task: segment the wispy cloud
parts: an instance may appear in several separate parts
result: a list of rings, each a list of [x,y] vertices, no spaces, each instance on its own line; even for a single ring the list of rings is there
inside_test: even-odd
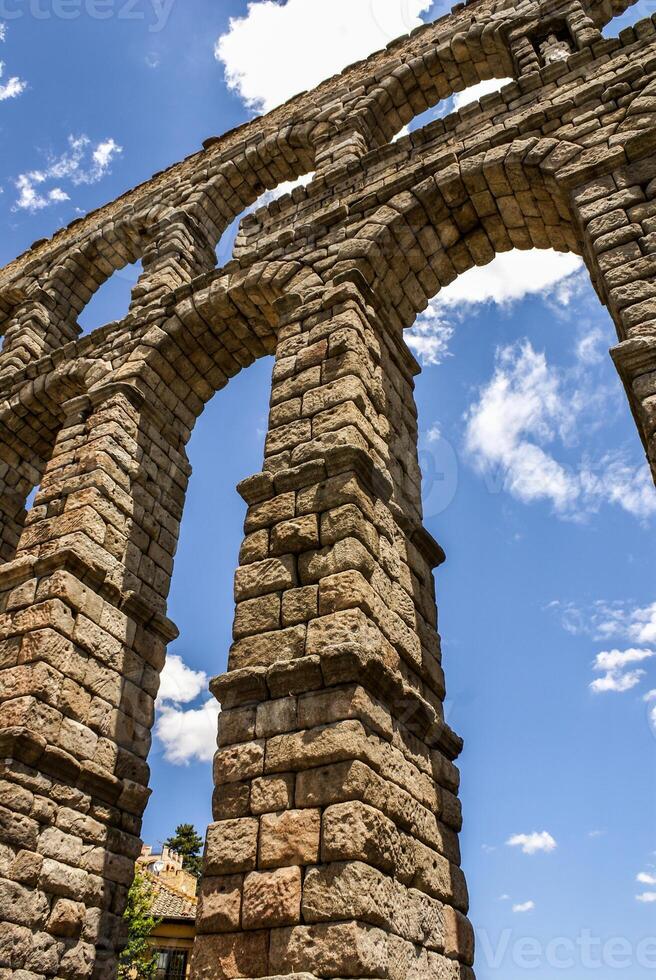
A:
[[[536,909],[536,904],[532,901],[526,901],[528,902],[513,905],[512,909],[513,913],[522,914],[530,912]]]
[[[425,366],[433,366],[441,364],[446,358],[451,356],[449,349],[449,345],[455,333],[455,326],[441,313],[439,301],[433,301],[424,313],[419,316],[411,330],[407,331],[405,337],[407,344],[421,363]]]
[[[637,875],[636,881],[639,883],[650,886],[656,886],[656,874],[649,872],[642,872]]]
[[[530,834],[520,834],[511,836],[506,843],[510,847],[520,847],[523,853],[530,856],[540,853],[552,853],[557,847],[557,842],[550,833],[544,831],[542,832],[534,832]]]
[[[17,76],[8,77],[5,81],[0,81],[0,102],[16,98],[22,94],[28,86],[26,81]],[[6,24],[0,21],[0,43],[6,41],[7,31]],[[5,63],[0,60],[0,80],[4,79],[5,69]]]
[[[122,147],[112,138],[107,138],[94,145],[87,135],[75,136],[70,135],[68,141],[68,149],[59,156],[49,155],[45,167],[21,174],[15,180],[15,186],[19,193],[14,205],[14,210],[23,210],[34,213],[54,204],[70,200],[70,194],[61,186],[65,181],[74,187],[96,183],[108,174],[115,158],[122,153]]]
[[[642,669],[626,670],[629,666],[646,661],[656,656],[656,651],[647,649],[630,649],[622,651],[616,650],[604,651],[598,654],[594,662],[593,669],[598,672],[603,672],[603,676],[591,682],[590,687],[594,694],[613,692],[622,693],[631,690],[641,682],[646,672]]]
[[[646,892],[636,896],[636,900],[640,903],[647,904],[656,903],[656,892]]]
[[[559,309],[568,305],[574,293],[579,287],[581,260],[574,256],[549,250],[515,251],[498,255],[486,266],[472,268],[440,292],[417,319],[412,329],[406,332],[406,341],[424,366],[439,365],[449,354],[449,346],[459,323],[472,314],[492,304],[506,309],[530,295],[540,295],[547,301],[555,301]]]
[[[564,372],[549,365],[544,353],[538,351],[526,340],[498,349],[494,376],[480,389],[479,396],[466,415],[465,448],[476,471],[523,503],[548,501],[560,517],[579,520],[597,511],[602,504],[615,504],[641,520],[656,514],[656,492],[647,465],[632,466],[620,452],[607,453],[595,464],[585,455],[576,466],[566,465],[556,457],[553,446],[569,449],[588,399]]]

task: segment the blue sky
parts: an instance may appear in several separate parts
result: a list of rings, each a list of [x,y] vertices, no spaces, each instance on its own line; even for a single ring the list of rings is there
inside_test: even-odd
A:
[[[614,342],[613,327],[572,257],[512,253],[483,270],[470,273],[431,306],[409,338],[425,367],[418,384],[426,523],[449,556],[436,581],[448,679],[448,720],[467,741],[462,763],[465,828],[461,839],[479,945],[478,980],[580,976],[589,967],[599,979],[647,977],[656,967],[656,947],[644,941],[656,933],[656,854],[654,776],[656,689],[656,587],[653,560],[656,504],[638,437],[607,350]],[[0,241],[0,262],[8,261],[28,245],[199,147],[204,140],[293,94],[442,9],[422,0],[288,0],[287,5],[199,0],[0,0],[0,20],[7,27],[0,48],[0,208],[5,231]],[[192,477],[171,596],[170,614],[182,630],[167,667],[152,756],[153,797],[145,818],[144,839],[157,845],[182,821],[193,821],[202,830],[210,818],[210,757],[217,710],[206,694],[206,678],[225,669],[232,619],[232,583],[245,511],[234,484],[260,469],[272,362],[263,359],[211,402],[191,441]],[[80,320],[86,331],[120,317],[127,308],[132,273],[126,269],[98,293]],[[652,12],[639,3],[612,30]]]

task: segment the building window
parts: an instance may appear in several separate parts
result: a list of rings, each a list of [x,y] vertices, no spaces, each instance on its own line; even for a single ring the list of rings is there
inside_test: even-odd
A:
[[[176,949],[165,949],[163,950],[157,950],[157,963],[156,980],[184,980],[186,974],[188,954],[186,950]]]

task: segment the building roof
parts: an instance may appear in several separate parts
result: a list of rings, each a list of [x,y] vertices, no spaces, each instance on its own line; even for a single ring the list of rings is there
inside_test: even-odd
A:
[[[152,908],[152,915],[159,919],[171,919],[195,921],[197,905],[197,899],[190,897],[182,892],[177,890],[170,885],[159,880],[154,876],[149,874],[154,893],[154,900]]]

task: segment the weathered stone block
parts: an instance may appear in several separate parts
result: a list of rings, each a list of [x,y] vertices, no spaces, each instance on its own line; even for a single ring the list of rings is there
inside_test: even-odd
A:
[[[221,876],[255,869],[257,862],[257,846],[259,823],[257,819],[244,818],[242,819],[223,820],[210,825],[207,831],[204,864],[205,873],[211,876]]]
[[[47,926],[48,931],[54,935],[69,938],[77,937],[81,932],[85,916],[85,908],[84,904],[61,898],[54,902]]]
[[[253,741],[229,746],[218,750],[214,757],[213,769],[215,785],[220,785],[242,781],[262,774],[264,765],[264,741]]]
[[[192,975],[203,980],[232,980],[236,978],[249,977],[253,978],[266,976],[268,971],[268,954],[269,934],[265,932],[249,932],[212,935],[202,935],[196,938],[191,965]]]
[[[234,932],[239,930],[240,925],[243,875],[232,875],[220,877],[212,877],[205,875],[202,880],[199,895],[197,921],[197,928],[199,933]]]
[[[271,868],[295,865],[304,865],[316,863],[319,858],[321,823],[320,810],[289,810],[278,813],[266,814],[261,817],[260,824],[259,854],[258,863],[260,868]]]
[[[237,602],[263,595],[292,588],[296,585],[296,565],[294,557],[289,555],[278,558],[273,558],[251,563],[238,569],[235,576],[235,598]]]
[[[285,867],[271,872],[254,872],[246,876],[244,883],[242,922],[245,929],[285,926],[300,922],[302,881],[300,867]]]
[[[385,932],[355,923],[345,923],[294,927],[272,931],[269,965],[272,972],[314,970],[319,976],[383,978],[388,976],[387,967],[388,958]]]
[[[253,814],[269,813],[292,808],[294,804],[294,774],[289,774],[278,776],[268,776],[253,780],[251,786],[250,805]]]
[[[302,624],[294,627],[269,632],[247,637],[234,643],[230,649],[229,662],[229,669],[241,669],[254,666],[268,666],[279,661],[287,661],[303,656],[305,651],[306,629]]]

